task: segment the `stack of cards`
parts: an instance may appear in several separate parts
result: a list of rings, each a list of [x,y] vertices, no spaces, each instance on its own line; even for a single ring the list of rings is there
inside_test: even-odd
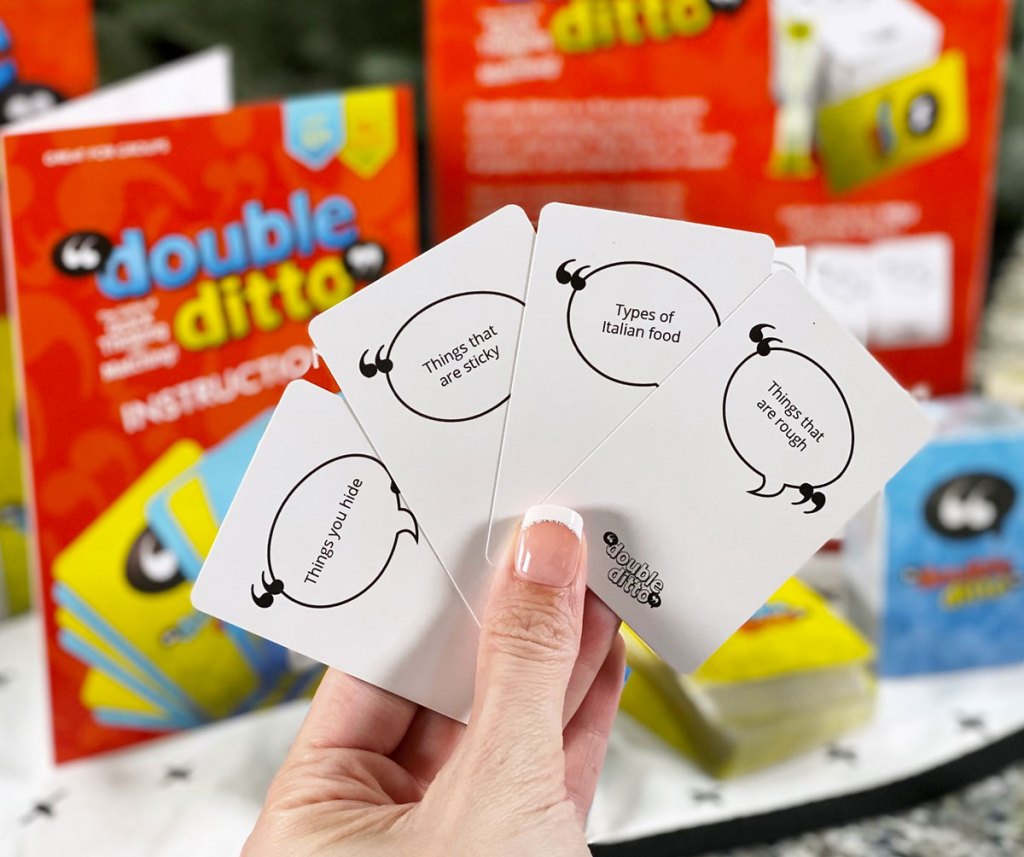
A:
[[[502,209],[312,321],[310,335],[345,394],[345,400],[298,382],[286,392],[222,527],[193,593],[197,608],[445,713],[464,718],[471,697],[477,622],[517,520],[530,505],[553,502],[582,512],[590,545],[589,585],[680,673],[696,668],[889,479],[930,435],[930,425],[915,403],[799,283],[766,235],[557,204],[545,208],[536,234],[520,208]]]
[[[627,657],[634,674],[623,693],[621,708],[717,778],[736,776],[772,765],[834,740],[869,720],[874,710],[876,684],[871,667],[875,650],[854,628],[833,611],[825,600],[797,578],[792,578],[695,672],[689,675],[678,675],[626,630]]]
[[[174,445],[58,558],[54,565],[56,616],[61,647],[89,667],[80,698],[98,722],[114,727],[159,731],[183,728],[304,695],[314,687],[322,670],[278,646],[193,612],[188,592],[270,416],[264,414],[205,454],[196,442],[184,440]]]

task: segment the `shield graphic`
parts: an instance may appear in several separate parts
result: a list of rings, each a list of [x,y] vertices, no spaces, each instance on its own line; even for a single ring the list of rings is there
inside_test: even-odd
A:
[[[318,95],[287,100],[283,105],[284,145],[289,155],[311,170],[321,170],[336,157],[345,144],[345,129],[342,99],[337,95]]]

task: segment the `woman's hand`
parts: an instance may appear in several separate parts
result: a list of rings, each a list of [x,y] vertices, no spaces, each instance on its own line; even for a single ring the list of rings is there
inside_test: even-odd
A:
[[[624,676],[624,650],[615,615],[586,588],[586,551],[580,516],[560,507],[535,507],[524,520],[513,556],[497,574],[481,633],[474,706],[468,727],[335,671],[327,673],[292,750],[270,788],[265,806],[244,851],[246,857],[330,855],[369,857],[460,857],[479,854],[491,857],[583,857],[588,854],[583,825],[594,794]]]

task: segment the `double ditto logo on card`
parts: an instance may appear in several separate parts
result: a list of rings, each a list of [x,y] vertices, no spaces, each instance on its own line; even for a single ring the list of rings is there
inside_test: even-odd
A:
[[[608,571],[608,579],[629,596],[653,609],[661,606],[664,583],[658,572],[651,569],[648,564],[631,555],[616,533],[609,531],[604,534],[607,556],[612,559],[614,564]]]

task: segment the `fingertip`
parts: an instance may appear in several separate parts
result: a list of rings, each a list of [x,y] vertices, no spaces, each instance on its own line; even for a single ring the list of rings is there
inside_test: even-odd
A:
[[[573,510],[554,506],[536,506],[529,510],[524,518],[513,558],[513,568],[519,578],[533,584],[559,589],[571,586],[578,578],[580,571],[580,562],[584,539],[582,518]]]
[[[513,722],[521,728],[543,728],[552,740],[560,740],[566,688],[580,651],[586,584],[585,564],[586,556],[582,518],[574,511],[560,507],[542,506],[530,509],[521,524],[516,541],[501,572],[497,573],[482,624],[473,719],[508,729]]]

